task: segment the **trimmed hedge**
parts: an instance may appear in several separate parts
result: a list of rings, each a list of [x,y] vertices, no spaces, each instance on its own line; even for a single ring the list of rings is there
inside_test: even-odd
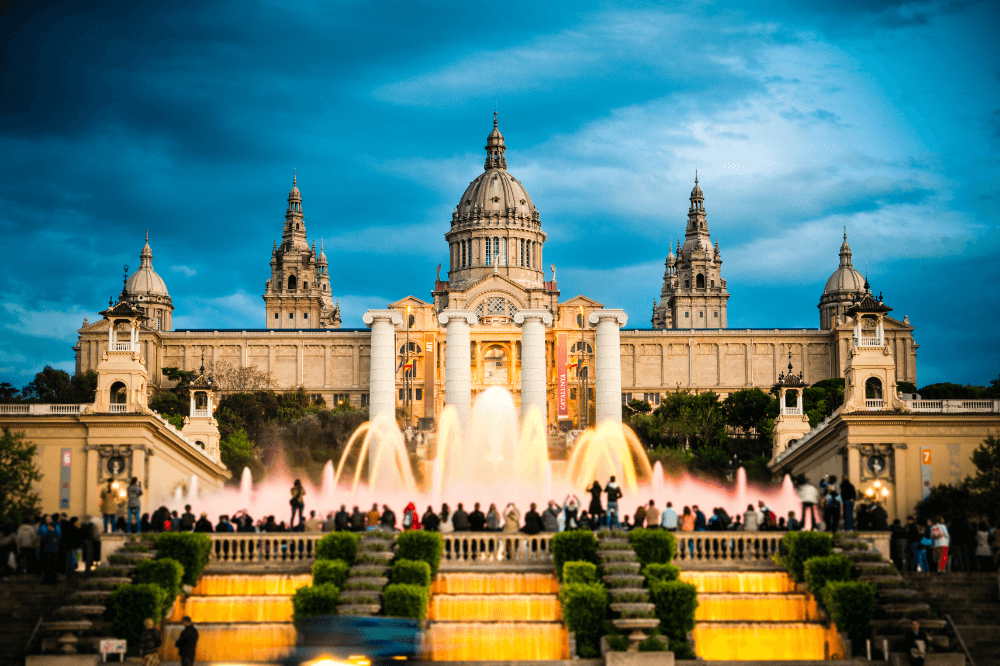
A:
[[[426,562],[422,560],[415,560],[399,559],[394,562],[389,578],[395,584],[404,584],[417,585],[425,587],[429,587],[432,579],[430,565]]]
[[[313,585],[316,586],[327,584],[331,584],[338,588],[338,590],[343,589],[345,582],[350,574],[350,566],[342,560],[331,560],[321,559],[315,561],[312,567]]]
[[[839,631],[846,632],[854,644],[858,644],[871,635],[871,620],[873,615],[876,592],[876,588],[869,583],[860,581],[839,582],[831,580],[822,591],[822,601]]]
[[[668,650],[667,639],[654,635],[650,635],[639,643],[638,648],[638,652],[662,652]]]
[[[401,533],[396,540],[396,560],[405,560],[424,561],[429,565],[432,577],[437,574],[444,547],[443,538],[440,533],[421,530],[413,530]]]
[[[628,533],[628,539],[633,548],[640,563],[644,565],[654,563],[669,564],[675,555],[676,547],[676,540],[673,534],[666,530],[640,528]]]
[[[211,550],[211,541],[208,535],[204,533],[169,532],[159,534],[156,541],[157,560],[172,559],[180,563],[183,568],[182,584],[194,586],[208,563]]]
[[[302,620],[312,616],[334,615],[339,601],[340,590],[334,585],[330,583],[300,587],[292,597],[293,611],[293,621],[297,628]]]
[[[661,620],[659,630],[669,638],[671,646],[686,642],[686,634],[694,629],[695,623],[695,611],[698,605],[697,596],[697,588],[693,585],[678,580],[664,581],[654,579],[649,581],[650,601],[655,604],[656,617]]]
[[[828,582],[841,582],[850,580],[853,567],[853,563],[851,559],[842,555],[836,554],[822,557],[814,557],[807,560],[804,565],[804,573],[805,581],[810,592],[819,598],[824,588]]]
[[[604,621],[608,605],[608,597],[606,589],[600,583],[567,583],[562,585],[560,595],[564,620],[569,630],[576,633],[577,651],[580,657],[588,658],[598,656],[599,652],[599,640],[604,630]]]
[[[144,629],[144,619],[149,618],[156,622],[162,620],[167,594],[159,585],[148,583],[143,584],[127,584],[119,586],[109,597],[108,606],[112,614],[112,629],[115,637],[127,640],[130,654],[137,654],[140,637]]]
[[[390,584],[383,589],[383,606],[386,616],[409,618],[421,621],[425,619],[429,600],[429,588],[421,585],[403,584]]]
[[[591,530],[570,530],[554,534],[550,542],[550,546],[558,577],[562,581],[564,563],[572,561],[581,561],[597,563],[597,539]]]
[[[571,561],[564,564],[563,573],[563,580],[564,584],[581,583],[586,584],[599,582],[597,572],[597,566],[591,562],[577,561]]]
[[[357,533],[342,531],[327,534],[316,542],[315,551],[317,560],[341,560],[350,565],[355,563],[360,537]]]
[[[137,584],[154,584],[161,588],[165,594],[164,607],[163,611],[164,615],[169,611],[180,591],[184,570],[182,565],[177,561],[171,558],[161,558],[163,559],[146,560],[139,562],[135,571]]]
[[[816,557],[824,557],[830,555],[832,551],[832,537],[829,533],[806,531],[792,531],[785,534],[781,541],[781,554],[779,558],[780,563],[790,571],[797,582],[804,582],[805,571],[804,567],[806,560]]]
[[[657,580],[664,582],[678,580],[681,572],[680,567],[671,564],[651,563],[642,567],[641,573],[648,581]]]

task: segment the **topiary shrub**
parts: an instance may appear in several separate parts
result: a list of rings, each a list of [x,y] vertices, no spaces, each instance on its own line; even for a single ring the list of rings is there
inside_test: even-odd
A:
[[[208,535],[204,533],[170,532],[160,533],[156,541],[157,559],[172,559],[180,563],[183,568],[182,584],[194,586],[208,563],[211,550],[211,541]]]
[[[292,598],[293,610],[293,621],[298,628],[299,623],[306,618],[317,616],[336,614],[336,608],[339,602],[340,590],[334,585],[329,583],[298,588]]]
[[[627,651],[629,644],[628,638],[622,635],[610,634],[604,636],[608,644],[609,650],[622,652]]]
[[[660,652],[668,650],[667,640],[657,635],[650,635],[645,639],[638,643],[638,652]]]
[[[649,564],[654,563],[669,564],[675,555],[676,547],[676,539],[671,532],[664,530],[654,530],[641,528],[628,533],[628,538],[641,564]]]
[[[846,632],[855,645],[860,645],[863,640],[871,636],[871,620],[873,616],[876,588],[869,583],[860,581],[849,581],[845,582],[831,581],[822,589],[822,601],[839,631]]]
[[[605,587],[598,583],[568,583],[561,586],[560,597],[564,620],[569,630],[576,633],[577,652],[580,657],[597,655],[599,649],[599,640],[604,630],[604,621],[608,605],[608,596]]]
[[[343,531],[329,533],[317,541],[315,547],[316,559],[321,560],[341,560],[350,565],[355,563],[360,537],[357,533]]]
[[[182,564],[171,558],[139,561],[135,571],[137,584],[154,584],[161,588],[165,594],[163,613],[165,615],[169,610],[180,591],[184,571]]]
[[[599,582],[597,574],[597,569],[596,565],[590,562],[578,561],[571,561],[565,563],[563,567],[563,584],[580,583],[586,584]]]
[[[437,573],[444,548],[443,537],[437,532],[418,530],[413,530],[401,533],[396,541],[397,547],[395,556],[397,560],[418,560],[426,562],[430,567],[432,578]]]
[[[127,584],[119,586],[109,597],[108,606],[112,615],[112,629],[115,637],[125,639],[128,643],[130,654],[137,654],[140,637],[144,629],[144,619],[149,618],[156,622],[162,620],[167,593],[157,585],[148,583],[142,584]]]
[[[660,621],[660,631],[669,638],[671,646],[686,642],[686,634],[694,629],[695,623],[695,611],[698,605],[697,596],[697,590],[695,586],[678,580],[664,581],[654,579],[649,581],[649,590],[650,600],[655,606],[656,616]]]
[[[426,586],[407,584],[389,584],[383,591],[383,608],[386,615],[392,617],[399,617],[415,619],[421,621],[425,619],[429,600],[429,590]]]
[[[804,562],[804,577],[809,591],[819,598],[824,588],[828,582],[850,581],[853,567],[853,563],[851,559],[842,555],[835,554],[822,557],[813,557]]]
[[[804,565],[806,560],[815,557],[824,557],[830,555],[832,551],[832,537],[828,533],[814,532],[793,531],[785,534],[781,541],[781,555],[776,559],[792,573],[797,582],[804,582]]]
[[[692,646],[685,641],[683,642],[679,642],[671,639],[669,643],[669,648],[674,654],[675,660],[696,660],[697,658],[696,654]]]
[[[415,560],[399,559],[393,564],[390,575],[390,580],[395,584],[400,584],[417,585],[425,587],[429,587],[432,579],[430,565],[426,562],[422,560]]]
[[[597,540],[593,533],[587,530],[571,530],[554,534],[550,542],[550,546],[558,576],[561,582],[563,575],[563,566],[566,562],[575,561],[585,561],[597,564]]]
[[[642,566],[641,573],[648,581],[659,580],[664,582],[669,581],[679,580],[681,570],[678,566],[670,564],[653,563]]]
[[[342,560],[329,560],[323,559],[315,561],[312,567],[313,585],[316,586],[327,584],[331,584],[341,590],[350,574],[350,566]]]

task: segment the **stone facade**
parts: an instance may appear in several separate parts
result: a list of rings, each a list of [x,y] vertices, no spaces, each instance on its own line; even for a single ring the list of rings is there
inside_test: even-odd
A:
[[[428,301],[409,295],[387,306],[400,315],[395,344],[396,402],[403,406],[405,372],[415,418],[438,416],[445,403],[446,326],[438,318],[444,310],[467,310],[476,317],[469,329],[469,368],[473,396],[496,384],[511,391],[519,403],[521,382],[521,330],[514,316],[520,311],[548,311],[553,321],[545,326],[545,373],[548,422],[576,420],[582,404],[595,400],[595,328],[588,316],[605,305],[581,295],[562,300],[553,265],[550,280],[545,280],[541,218],[523,185],[507,172],[506,145],[496,123],[487,140],[485,170],[464,192],[445,235],[450,262],[446,281],[437,275]],[[638,398],[656,404],[667,391],[712,391],[724,395],[749,386],[769,390],[790,355],[806,383],[844,376],[854,326],[835,308],[846,309],[854,279],[846,238],[841,249],[841,265],[823,290],[820,329],[727,328],[726,308],[729,295],[718,245],[710,242],[702,192],[697,182],[691,194],[685,241],[676,254],[669,248],[666,273],[650,329],[623,328],[620,332],[622,401]],[[358,407],[368,404],[371,330],[340,328],[340,311],[332,297],[326,257],[308,244],[296,180],[289,196],[281,245],[274,244],[265,295],[265,325],[259,329],[223,330],[167,330],[146,324],[138,337],[151,391],[169,387],[162,368],[197,369],[202,361],[227,361],[239,366],[254,366],[271,374],[284,391],[299,387],[331,404],[345,400]],[[886,353],[892,356],[895,381],[916,382],[916,349],[909,321],[882,318]],[[84,323],[76,347],[77,371],[95,368],[108,344],[107,322]],[[408,332],[413,368],[402,369]]]

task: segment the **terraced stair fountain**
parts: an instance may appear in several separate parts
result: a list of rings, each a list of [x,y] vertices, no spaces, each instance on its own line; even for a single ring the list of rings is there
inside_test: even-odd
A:
[[[623,533],[613,532],[602,533],[598,543],[598,557],[601,561],[601,568],[605,575],[602,578],[613,600],[609,607],[621,617],[611,620],[615,627],[621,630],[631,632],[628,636],[630,642],[629,651],[638,651],[639,643],[647,638],[645,631],[657,628],[661,622],[655,616],[655,605],[649,601],[649,592],[643,585],[644,579],[640,572],[641,565],[630,543]]]

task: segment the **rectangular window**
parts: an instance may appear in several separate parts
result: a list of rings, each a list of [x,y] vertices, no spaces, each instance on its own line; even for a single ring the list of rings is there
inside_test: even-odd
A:
[[[461,241],[461,265],[463,268],[467,266],[467,250],[465,241]]]
[[[503,239],[500,248],[500,259],[498,265],[503,266],[508,266],[508,256],[507,258],[508,250],[508,243],[507,239]]]
[[[574,402],[577,398],[577,389],[575,388],[571,388],[570,391],[570,400]]]
[[[632,393],[622,393],[621,396],[622,400],[622,404],[627,404],[631,401],[632,397]]]
[[[699,318],[703,318],[704,317],[704,313],[702,312],[697,313],[699,314]]]
[[[277,312],[274,313],[274,318],[275,320],[279,319],[279,313]]]
[[[309,313],[304,313],[303,315],[303,319],[308,320]]]
[[[493,256],[491,243],[489,238],[485,238],[485,265],[488,266],[492,265],[492,258]]]
[[[289,319],[292,320],[294,319],[294,313],[289,313]]]
[[[520,262],[520,266],[525,267],[525,243],[524,239],[520,239],[519,248],[520,246],[520,256],[519,254]]]
[[[369,394],[361,394],[360,399],[361,397],[361,406],[368,406],[369,404]]]
[[[689,312],[685,312],[684,315],[685,318],[689,318]]]
[[[718,318],[718,312],[714,312],[714,318]]]
[[[403,401],[405,398],[404,390],[405,389],[401,388],[398,390],[399,398],[398,396],[399,401]]]
[[[415,399],[419,401],[420,400],[422,400],[422,390],[421,388],[417,388],[415,394]]]
[[[525,266],[530,268],[532,266],[531,261],[531,250],[532,242],[528,241],[525,245],[525,251],[526,255],[525,260]]]

